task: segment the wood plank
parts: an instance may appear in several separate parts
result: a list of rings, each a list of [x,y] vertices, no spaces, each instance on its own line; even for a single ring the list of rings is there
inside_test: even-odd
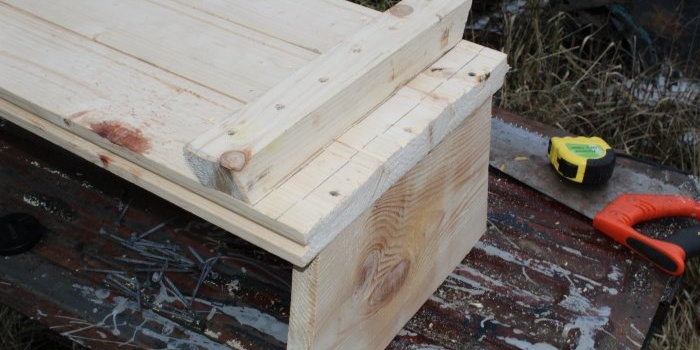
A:
[[[181,148],[191,137],[191,133],[207,129],[221,118],[242,106],[240,102],[207,89],[92,41],[69,32],[4,4],[0,4],[0,68],[0,96],[9,101],[79,135],[131,152],[134,158],[149,161],[184,177],[194,178],[183,158]],[[111,131],[122,131],[122,136]]]
[[[202,186],[186,163],[182,149],[195,133],[202,132],[240,107],[240,102],[80,36],[62,29],[0,2],[0,45],[4,50],[0,54],[0,98],[38,116],[131,162],[213,201],[285,236],[302,235],[253,209],[249,206],[222,193]],[[141,173],[135,170],[135,177]]]
[[[381,13],[345,0],[303,0],[303,7],[297,0],[171,0],[209,14],[261,32],[317,53],[325,52],[349,35],[358,31]]]
[[[199,136],[186,147],[190,163],[201,182],[252,204],[257,202],[314,155],[398,88],[406,83],[460,41],[471,2],[466,0],[404,0],[366,26],[361,30],[315,60],[214,128]]]
[[[189,210],[299,266],[305,266],[338,232],[326,231],[311,220],[298,222],[300,228],[317,227],[315,236],[306,236],[312,244],[305,247],[287,239],[279,239],[273,236],[285,231],[272,230],[256,223],[254,215],[242,216],[231,211],[231,206],[222,206],[218,203],[225,200],[211,195],[189,194],[186,189],[136,164],[131,164],[118,154],[83,141],[67,132],[48,123],[42,122],[40,118],[15,107],[5,102],[3,108],[7,118],[75,152],[82,153],[82,156],[135,183]],[[342,206],[329,217],[330,221],[340,223],[352,221],[353,217],[350,212],[360,210],[364,202],[371,203],[371,197],[358,200],[358,194],[363,192],[356,189],[343,190],[338,197],[328,196],[328,186],[334,186],[343,182],[336,180],[349,175],[358,176],[354,169],[359,166],[366,166],[366,162],[348,162],[357,151],[339,142],[327,149],[324,155],[335,155],[336,159],[331,161],[341,165],[326,164],[330,169],[324,172],[329,176],[314,179],[306,175],[321,173],[322,165],[309,166],[306,172],[299,173],[301,179],[313,180],[305,184],[298,181],[291,183],[289,188],[299,184],[302,188],[298,197],[303,198],[318,187],[317,195],[299,203],[298,209],[310,205],[321,210],[313,212],[316,218],[324,218],[324,211],[330,211],[331,201],[317,202],[317,198],[330,198],[346,205],[354,203],[353,210],[345,211]],[[437,63],[443,70],[462,71],[453,77],[456,85],[463,86],[464,91],[481,92],[489,96],[500,84],[497,80],[504,75],[504,57],[501,56],[499,64],[501,68],[493,70],[493,86],[477,83],[477,88],[473,86],[476,80],[471,83],[463,79],[475,79],[467,73],[479,66],[449,67],[441,61]],[[433,111],[432,119],[446,118],[454,116],[459,120],[468,109],[461,109],[458,113],[450,110],[441,114],[441,110],[421,106],[421,116],[426,120],[431,119],[424,112]],[[366,173],[359,185],[364,181],[375,187],[379,180],[386,181],[381,176],[384,168],[377,161],[374,165],[374,174]],[[485,48],[464,42],[453,55],[462,55],[469,49],[477,47],[480,53]],[[429,124],[424,124],[421,130],[414,126],[407,135],[423,134],[428,135],[430,129]],[[381,123],[387,115],[378,112],[365,119],[369,122],[375,119],[374,125]],[[419,145],[440,138],[435,133],[432,139],[426,137],[418,141]],[[463,99],[470,101],[479,100],[478,95],[464,94]],[[434,97],[442,95],[439,87],[430,94]],[[382,128],[374,129],[374,135],[381,135]],[[328,158],[324,156],[318,158],[321,165]],[[377,190],[370,193],[377,196],[382,192]],[[405,147],[405,150],[413,152],[416,148]],[[399,99],[400,102],[410,104],[406,99]],[[477,63],[481,61],[473,59],[469,61]],[[289,193],[281,192],[282,198]],[[431,104],[432,100],[420,102]],[[338,169],[343,166],[344,170],[339,173]],[[383,127],[390,128],[391,122]],[[356,127],[363,129],[363,124]],[[285,238],[288,234],[281,233]]]
[[[432,349],[644,349],[660,330],[667,308],[678,288],[680,280],[664,273],[637,255],[606,238],[593,228],[589,219],[491,167],[489,177],[488,231],[407,324],[387,350]],[[676,220],[641,224],[638,228],[647,235],[662,237],[687,224]],[[694,181],[677,173],[668,178],[689,185]],[[521,126],[527,129],[533,120],[528,120]],[[640,169],[647,169],[648,165],[637,163]]]
[[[4,4],[0,4],[0,41],[6,50],[0,56],[0,66],[11,68],[0,70],[0,96],[23,109],[41,117],[83,139],[132,163],[134,173],[121,175],[128,178],[138,178],[143,171],[148,171],[211,201],[219,208],[247,218],[269,232],[275,232],[293,243],[287,251],[278,253],[296,264],[305,265],[344,227],[323,225],[323,213],[332,213],[326,222],[332,222],[334,218],[342,218],[339,222],[349,223],[364,210],[360,205],[370,205],[372,197],[368,197],[355,169],[374,164],[374,172],[364,172],[365,180],[372,183],[371,194],[377,196],[411,167],[405,166],[392,169],[393,177],[383,177],[380,165],[366,161],[384,152],[367,152],[348,164],[358,151],[341,142],[328,149],[336,155],[327,160],[334,162],[327,170],[300,186],[281,187],[277,198],[290,197],[274,212],[252,207],[225,194],[203,186],[194,175],[183,157],[182,150],[193,132],[202,131],[228,115],[241,105],[237,101],[139,60],[67,31]],[[453,115],[466,116],[467,109],[443,112],[433,98],[442,94],[437,88],[429,93],[434,97],[411,102],[407,98],[426,95],[428,88],[418,91],[426,83],[409,83],[417,93],[395,95],[413,105],[417,103],[425,121],[446,118],[451,120]],[[309,221],[277,219],[294,207],[301,211],[306,204],[314,213]],[[330,183],[345,173],[353,176],[339,196],[328,196]],[[411,140],[424,137],[430,129],[412,135],[396,134],[398,129],[390,132],[382,142],[386,143],[395,135],[398,142],[410,145]],[[286,250],[285,243],[273,243],[267,248],[267,237],[254,239],[256,229],[249,229],[247,238],[272,251]],[[465,84],[464,92],[474,89],[476,98],[484,98],[479,89],[495,91],[499,84],[496,79],[487,84]],[[434,84],[430,77],[440,71],[439,66],[421,74],[421,79]],[[382,125],[381,118],[387,117],[379,115],[367,117]],[[502,54],[500,60],[493,60],[494,69],[505,61]],[[445,90],[445,100],[454,95],[451,90]],[[163,193],[171,191],[165,187],[154,192]],[[350,202],[358,204],[348,210]],[[43,87],[39,94],[36,86]],[[344,171],[337,171],[347,164]],[[463,79],[459,74],[454,79]]]
[[[405,323],[442,282],[486,230],[487,187],[491,105],[489,99],[477,111],[444,140],[424,159],[357,219],[305,269],[294,269],[290,322],[289,349],[373,349],[384,348]]]
[[[298,266],[305,266],[315,254],[309,252],[308,248],[283,237],[279,233],[257,223],[245,216],[236,213],[224,207],[134,163],[114,153],[93,144],[47,121],[43,118],[17,107],[0,98],[0,116],[65,149],[96,165],[100,166],[121,177],[214,224],[257,246],[262,248]]]
[[[101,1],[85,0],[4,0],[2,1],[90,39],[147,62],[243,102],[252,100],[283,80],[317,56],[317,54],[276,38],[245,27],[167,0],[105,0]]]
[[[270,195],[263,199],[255,208],[275,218],[280,222],[307,233],[306,242],[324,245],[335,237],[334,232],[339,232],[357,217],[402,176],[424,157],[452,130],[473,112],[501,86],[507,67],[504,54],[464,41],[420,76],[422,81],[413,81],[361,122],[344,134],[333,145],[352,145],[357,150],[346,163],[319,183],[312,186],[309,173],[326,175],[326,163],[315,164],[323,160],[333,162],[333,154],[324,152],[304,167],[303,171],[289,179]],[[446,80],[436,86],[429,78],[432,74],[449,74]],[[298,188],[314,188],[301,197]],[[415,95],[418,89],[422,90],[420,99]]]

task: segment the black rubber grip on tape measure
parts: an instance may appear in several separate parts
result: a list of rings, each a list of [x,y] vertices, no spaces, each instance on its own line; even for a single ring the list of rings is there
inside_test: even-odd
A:
[[[572,179],[576,177],[578,170],[578,166],[569,162],[566,160],[562,158],[558,157],[557,159],[558,165],[558,171],[565,177],[570,178]],[[584,178],[585,180],[585,176],[584,174]]]
[[[615,152],[611,149],[607,149],[604,157],[596,159],[588,159],[586,163],[586,170],[583,177],[582,184],[596,184],[606,182],[612,175],[616,159]]]

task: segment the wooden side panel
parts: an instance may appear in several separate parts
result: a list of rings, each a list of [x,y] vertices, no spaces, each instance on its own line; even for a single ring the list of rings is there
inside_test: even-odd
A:
[[[359,31],[316,59],[215,127],[193,140],[186,148],[190,164],[202,183],[230,194],[246,202],[256,203],[282,181],[391,94],[431,64],[460,41],[471,2],[467,0],[405,0],[396,5]]]
[[[333,152],[323,152],[301,170],[254,207],[275,218],[279,222],[307,233],[305,240],[313,245],[329,243],[335,236],[334,232],[340,232],[369,207],[389,188],[422,159],[469,115],[479,108],[501,85],[507,69],[505,54],[471,43],[463,42],[424,72],[334,142]],[[356,150],[339,169],[326,177],[324,181],[311,186],[309,173],[325,175],[328,165],[335,167],[336,152],[349,149]],[[297,193],[287,191],[300,188],[309,188],[302,198],[296,197]]]
[[[432,152],[379,199],[375,204],[356,220],[305,269],[297,269],[293,275],[293,282],[289,345],[290,349],[377,349],[385,347],[402,326],[434,291],[486,230],[488,152],[490,135],[490,98]]]

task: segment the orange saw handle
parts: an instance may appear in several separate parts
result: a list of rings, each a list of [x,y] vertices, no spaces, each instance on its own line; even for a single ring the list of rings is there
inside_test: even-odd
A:
[[[700,203],[687,197],[672,195],[624,194],[619,196],[598,213],[593,220],[593,226],[600,231],[636,252],[653,263],[662,270],[672,275],[681,275],[685,268],[685,259],[700,255],[700,224],[690,229],[681,230],[662,240],[652,238],[641,234],[632,227],[637,223],[664,217],[676,217],[680,216],[700,219]]]

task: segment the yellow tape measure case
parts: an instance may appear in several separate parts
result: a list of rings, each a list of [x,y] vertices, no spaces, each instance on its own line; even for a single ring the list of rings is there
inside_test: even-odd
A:
[[[615,153],[605,141],[598,137],[553,137],[549,140],[548,153],[549,159],[557,172],[564,177],[575,182],[586,184],[597,184],[605,182],[611,177],[614,169],[615,161]]]

